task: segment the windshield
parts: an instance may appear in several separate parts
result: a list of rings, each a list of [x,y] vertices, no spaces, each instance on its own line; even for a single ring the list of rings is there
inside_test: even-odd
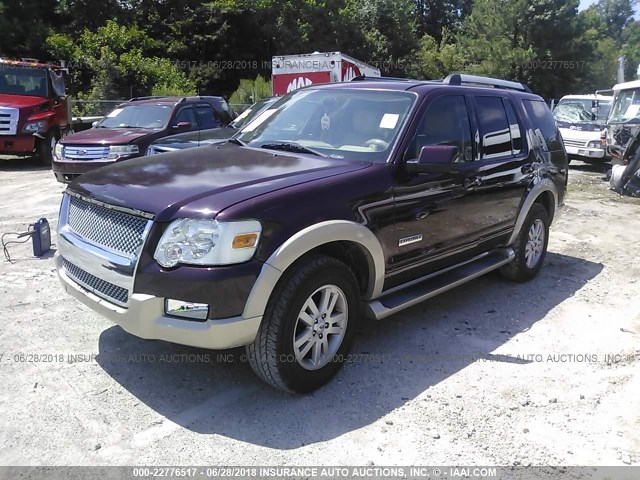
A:
[[[557,121],[573,123],[577,123],[592,122],[592,113],[586,110],[584,106],[580,103],[561,103],[554,109],[553,114]]]
[[[554,115],[559,106],[573,105],[581,108],[589,114],[589,118],[585,120],[579,120],[589,122],[596,120],[605,122],[608,117],[611,109],[612,101],[599,99],[597,105],[596,118],[593,120],[592,113],[592,109],[596,108],[596,104],[595,100],[586,98],[585,99],[573,98],[571,99],[561,99],[554,111]],[[564,121],[570,121],[569,119]]]
[[[133,128],[162,129],[166,126],[173,110],[173,105],[144,104],[139,105],[132,105],[120,106],[111,112],[98,123],[97,128]]]
[[[48,97],[47,68],[20,67],[3,65],[0,68],[0,94],[22,95],[44,97]]]
[[[626,90],[618,91],[615,96],[611,113],[608,123],[640,123],[640,89],[634,89],[630,90]]]
[[[366,161],[385,162],[416,98],[415,94],[392,91],[376,91],[357,89],[325,89],[315,90],[305,89],[290,93],[248,123],[234,139],[254,147],[258,147],[285,150]]]
[[[230,125],[232,128],[241,129],[260,113],[279,99],[277,98],[267,98],[259,101],[255,103],[241,113]]]

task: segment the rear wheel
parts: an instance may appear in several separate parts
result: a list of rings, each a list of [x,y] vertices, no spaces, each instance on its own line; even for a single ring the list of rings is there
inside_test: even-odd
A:
[[[546,254],[549,234],[549,217],[545,208],[540,203],[534,203],[531,208],[512,247],[515,253],[515,259],[511,262],[500,269],[500,272],[506,277],[512,280],[523,282],[528,280],[537,275],[541,268]]]
[[[247,346],[248,359],[254,371],[267,383],[279,389],[295,393],[308,393],[327,383],[340,368],[351,346],[357,327],[359,299],[357,282],[351,270],[343,263],[333,257],[315,256],[295,268],[273,293],[254,344]]]

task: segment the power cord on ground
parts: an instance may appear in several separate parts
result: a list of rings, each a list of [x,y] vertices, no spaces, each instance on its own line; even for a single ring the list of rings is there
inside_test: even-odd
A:
[[[8,262],[12,263],[9,251],[7,247],[13,244],[22,244],[28,242],[32,237],[35,232],[34,225],[30,224],[28,232],[7,232],[2,235],[1,240],[3,251],[5,258]],[[28,237],[23,240],[19,241],[15,240],[5,241],[5,237],[9,235],[14,235],[18,238]]]

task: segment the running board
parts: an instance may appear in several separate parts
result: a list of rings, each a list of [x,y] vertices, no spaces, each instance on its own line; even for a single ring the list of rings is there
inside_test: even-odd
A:
[[[392,289],[377,299],[371,301],[366,304],[376,320],[380,320],[458,286],[498,268],[510,262],[516,257],[511,248],[501,248],[483,254],[470,260],[429,275],[417,280]]]

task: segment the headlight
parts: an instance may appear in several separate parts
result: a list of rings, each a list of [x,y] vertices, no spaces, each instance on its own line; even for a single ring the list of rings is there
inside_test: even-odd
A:
[[[27,122],[23,128],[23,132],[30,133],[34,133],[45,129],[47,125],[47,121],[45,120],[38,120],[40,121]]]
[[[233,264],[247,261],[252,258],[256,250],[261,232],[261,224],[255,220],[249,220],[233,222],[219,222],[215,220],[203,219],[180,219],[172,222],[161,237],[155,252],[154,257],[162,267],[172,267],[178,264],[184,264],[208,266]]]
[[[588,148],[599,148],[601,147],[601,143],[600,140],[596,140],[598,141],[590,141],[588,144]]]
[[[59,142],[57,142],[54,151],[54,156],[59,159],[63,158],[63,154],[64,146]]]
[[[124,156],[134,155],[139,153],[139,149],[137,145],[116,145],[110,147],[109,152],[108,159],[117,159]]]

